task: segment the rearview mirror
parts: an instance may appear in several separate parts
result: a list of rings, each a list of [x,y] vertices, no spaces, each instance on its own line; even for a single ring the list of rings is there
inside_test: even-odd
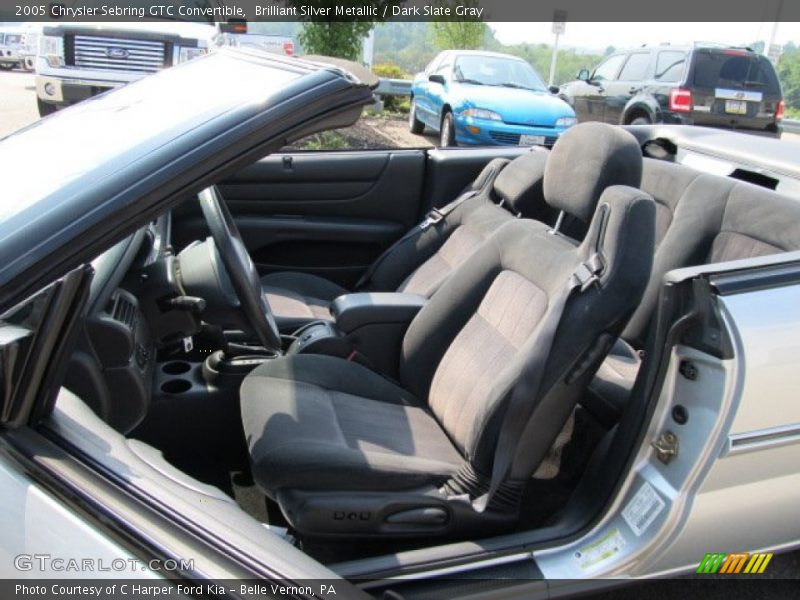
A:
[[[438,83],[442,85],[446,84],[445,83],[445,77],[439,74],[433,74],[428,77],[429,81],[433,83]]]
[[[581,81],[589,81],[590,73],[588,69],[583,68],[578,71],[576,78]]]
[[[554,95],[558,94],[560,90],[560,87],[558,86],[552,85],[548,87],[549,92]]]

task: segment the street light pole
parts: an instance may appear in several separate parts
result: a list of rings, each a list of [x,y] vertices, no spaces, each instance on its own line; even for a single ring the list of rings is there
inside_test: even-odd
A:
[[[548,86],[553,86],[554,82],[555,73],[557,62],[558,49],[560,33],[556,32],[554,42],[552,53],[549,76]]]
[[[557,61],[559,41],[560,35],[564,33],[567,19],[567,12],[563,10],[555,10],[554,12],[552,26],[552,31],[554,35],[554,42],[551,60],[548,86],[553,86],[554,83]]]
[[[775,41],[783,5],[783,0],[778,0],[775,18],[772,28],[769,40],[764,50],[764,54],[768,56],[773,63],[777,64],[780,56],[780,46],[775,46]]]

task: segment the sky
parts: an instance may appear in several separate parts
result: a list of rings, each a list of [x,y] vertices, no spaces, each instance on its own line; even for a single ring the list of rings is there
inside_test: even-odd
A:
[[[729,44],[746,44],[758,41],[768,41],[774,24],[770,22],[754,23],[662,23],[604,23],[566,22],[566,31],[558,41],[561,46],[601,50],[610,45],[620,48],[668,42],[674,45],[696,41],[715,42]],[[505,44],[526,43],[553,43],[551,23],[499,23],[489,23],[498,40]],[[783,22],[778,24],[775,43],[784,44],[790,40],[800,45],[800,22]]]

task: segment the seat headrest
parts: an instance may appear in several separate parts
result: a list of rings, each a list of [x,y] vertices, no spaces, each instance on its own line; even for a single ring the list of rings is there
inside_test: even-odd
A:
[[[641,150],[635,136],[618,127],[598,122],[588,122],[574,126],[562,134],[550,153],[544,175],[544,198],[550,206],[588,222],[594,213],[598,200],[606,188],[615,185],[622,185],[638,188],[641,182],[643,160]]]
[[[510,205],[513,211],[527,216],[542,202],[543,194],[543,182],[545,169],[549,152],[542,149],[533,151],[515,159],[506,165],[496,178],[493,186],[496,194]]]

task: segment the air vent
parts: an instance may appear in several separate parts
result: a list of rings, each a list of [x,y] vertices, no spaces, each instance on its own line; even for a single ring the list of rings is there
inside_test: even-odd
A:
[[[134,327],[136,316],[136,306],[129,300],[121,295],[118,295],[115,302],[112,314],[114,319],[127,325],[129,328],[133,329]]]

